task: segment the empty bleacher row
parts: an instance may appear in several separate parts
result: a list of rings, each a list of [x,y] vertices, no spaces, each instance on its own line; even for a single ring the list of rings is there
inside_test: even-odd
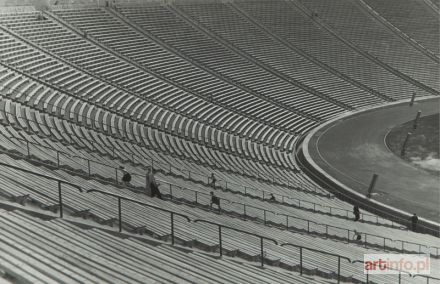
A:
[[[333,253],[346,256],[352,259],[360,259],[365,252],[374,252],[374,250],[367,249],[351,244],[349,245],[322,238],[318,243],[315,238],[300,234],[295,234],[274,228],[267,227],[251,222],[247,222],[234,218],[226,218],[205,210],[172,203],[156,199],[151,199],[143,195],[125,191],[108,185],[103,185],[92,180],[85,180],[79,177],[59,171],[50,171],[40,167],[41,170],[59,178],[65,179],[76,184],[81,184],[84,189],[92,188],[123,195],[138,201],[144,201],[153,205],[186,215],[192,220],[200,219],[209,220],[229,227],[249,231],[270,238],[275,238],[279,243],[288,242],[307,247],[311,247]],[[123,223],[130,229],[143,228],[146,233],[161,238],[170,239],[169,214],[158,212],[150,208],[123,201]],[[65,187],[63,192],[64,208],[71,208],[76,212],[87,211],[98,220],[106,221],[115,220],[116,210],[113,204],[117,201],[109,196],[96,193],[83,194]],[[175,216],[174,223],[174,235],[178,243],[195,245],[200,243],[208,247],[217,246],[217,228],[199,223],[188,222]],[[32,178],[20,172],[5,169],[2,173],[2,182],[7,190],[16,189],[18,180],[21,188],[25,187],[32,190],[32,196],[37,194],[46,195],[48,202],[57,200],[57,191],[48,187],[47,182],[38,177]],[[258,260],[260,251],[257,237],[250,237],[232,230],[225,230],[223,232],[223,249],[230,252],[235,250],[237,255],[249,259]],[[298,250],[272,245],[268,240],[264,245],[266,261],[297,265]],[[314,254],[312,267],[330,273],[336,263],[332,256],[318,259]],[[350,278],[361,279],[365,277],[354,264],[343,264],[341,274]],[[9,159],[7,163],[26,169],[36,168],[22,161]],[[379,278],[380,283],[389,283],[391,276],[384,276],[386,280]],[[437,260],[431,259],[432,265],[436,265]],[[1,155],[4,160],[8,159],[5,155]]]
[[[6,124],[17,125],[32,132],[55,137],[59,140],[68,143],[74,142],[80,147],[86,147],[91,150],[98,150],[102,153],[110,153],[111,147],[100,149],[102,143],[109,145],[107,141],[118,140],[128,142],[123,146],[117,146],[121,149],[130,149],[125,152],[142,153],[142,146],[168,154],[174,154],[181,159],[189,159],[197,163],[214,166],[219,168],[238,172],[238,168],[240,173],[264,177],[270,174],[280,175],[273,169],[259,162],[252,166],[252,160],[244,159],[230,155],[225,152],[219,152],[210,147],[175,138],[166,133],[161,132],[156,129],[139,127],[135,128],[113,115],[105,123],[106,113],[100,117],[88,117],[97,127],[93,128],[82,126],[75,112],[67,112],[61,116],[56,115],[60,110],[44,102],[42,108],[31,108],[23,106],[15,99],[15,103],[4,98],[2,105]],[[285,177],[289,176],[295,180],[295,173],[287,169],[284,173]],[[9,98],[13,99],[22,93],[9,93]],[[133,131],[128,135],[123,135],[129,131]],[[48,113],[39,113],[40,110]],[[279,163],[281,157],[277,157]]]
[[[92,129],[86,128],[72,121],[45,113],[41,113],[37,110],[24,106],[19,103],[11,101],[2,96],[1,106],[2,123],[13,126],[21,130],[26,130],[31,133],[35,133],[41,136],[45,136],[66,144],[76,145],[78,147],[113,157],[116,149],[118,153],[122,153],[122,157],[126,160],[133,161],[133,153],[138,162],[141,157],[140,164],[149,164],[151,160],[159,161],[159,164],[172,165],[176,169],[176,165],[183,164],[182,168],[196,172],[203,173],[205,177],[209,176],[211,171],[217,168],[221,170],[225,169],[232,173],[237,171],[240,175],[252,177],[252,167],[245,159],[243,165],[241,159],[220,159],[219,156],[214,164],[213,162],[214,169],[204,169],[200,162],[197,166],[186,162],[185,159],[174,157],[169,155],[170,150],[166,147],[166,151],[151,146],[163,144],[165,142],[158,137],[156,142],[152,143],[156,138],[155,135],[145,136],[141,136],[148,144],[146,148],[141,145],[98,131],[100,128]],[[299,186],[304,189],[312,188],[314,191],[313,183],[301,173],[291,175],[288,171],[283,174],[283,179],[277,177],[277,181],[292,186]],[[194,155],[194,162],[201,161],[196,157],[206,154],[203,149],[189,145],[185,145],[191,149],[188,153]],[[255,172],[255,177],[263,178],[271,173],[276,174],[281,174],[268,167],[266,171],[259,167],[259,172]],[[246,166],[246,172],[241,172],[236,168],[242,168]],[[200,167],[200,169],[193,171],[194,167]],[[176,140],[175,143],[183,143],[182,141]],[[220,164],[223,160],[226,164],[224,165]],[[268,179],[272,182],[274,177]],[[204,166],[210,166],[210,164],[204,164]],[[13,97],[12,93],[9,98]],[[167,165],[164,169],[168,169]],[[289,177],[286,181],[285,177]]]
[[[348,46],[337,37],[328,32],[317,23],[308,10],[307,14],[289,1],[239,1],[234,4],[245,11],[262,25],[263,25],[292,45],[293,45],[337,70],[371,88],[379,91],[383,94],[394,99],[401,99],[410,97],[413,92],[416,92],[418,96],[428,95],[427,92],[415,86],[383,68]]]
[[[338,77],[322,69],[291,49],[273,40],[266,34],[250,23],[227,5],[220,3],[210,3],[205,5],[197,4],[192,5],[186,4],[182,4],[176,5],[178,9],[193,17],[208,28],[242,50],[247,52],[255,58],[261,61],[275,69],[331,97],[348,105],[359,107],[385,102],[379,98],[344,81]],[[280,95],[279,100],[287,99]]]
[[[438,69],[439,65],[408,44],[404,42],[380,23],[369,15],[357,1],[337,0],[330,7],[326,1],[316,0],[310,1],[299,1],[316,14],[341,36],[354,43],[365,51],[410,77],[437,91],[438,93],[438,82],[439,78]]]
[[[89,71],[91,75],[95,76],[117,85],[119,89],[123,88],[124,91],[129,91],[150,99],[155,99],[164,103],[174,105],[177,110],[183,113],[191,111],[181,102],[190,95],[190,101],[197,101],[191,108],[198,105],[199,110],[203,110],[210,99],[206,94],[187,89],[184,85],[171,81],[163,82],[164,78],[158,79],[157,74],[153,76],[151,70],[147,70],[145,66],[140,67],[133,61],[128,62],[128,57],[120,58],[113,53],[107,52],[80,35],[76,34],[53,20],[49,19],[42,21],[36,19],[36,13],[31,13],[26,15],[12,16],[3,19],[3,24],[27,39],[38,44],[46,50],[61,57],[74,66]],[[233,103],[229,101],[222,105],[231,111],[237,106],[236,110],[261,121],[267,122],[271,127],[290,132],[295,122],[305,122],[302,120],[298,120],[298,116],[292,113],[270,105],[254,97],[253,101],[260,106],[260,113],[249,109],[245,110],[242,100]],[[54,38],[51,34],[56,32],[58,36]],[[199,94],[198,98],[195,94]]]
[[[245,216],[262,220],[281,226],[285,225],[297,229],[327,236],[336,236],[340,238],[344,238],[354,230],[368,235],[368,244],[373,244],[380,247],[383,245],[390,249],[397,249],[404,248],[411,251],[424,251],[428,249],[427,242],[432,246],[437,245],[437,238],[428,235],[423,237],[424,242],[420,243],[422,236],[412,232],[403,231],[399,229],[389,229],[372,224],[375,216],[365,216],[364,220],[368,223],[362,223],[331,216],[316,214],[310,215],[310,212],[280,205],[275,203],[256,200],[251,197],[255,194],[250,187],[245,196],[218,191],[218,196],[227,202],[222,205],[223,210],[241,214],[243,205],[248,206],[244,208]],[[24,156],[29,155],[38,157],[42,161],[50,161],[54,164],[65,165],[77,171],[87,172],[87,167],[93,162],[92,167],[88,169],[88,175],[98,176],[109,179],[113,177],[118,165],[111,160],[88,153],[82,150],[76,150],[64,155],[60,162],[53,149],[61,148],[51,141],[52,149],[33,146],[31,151],[27,154],[26,144],[19,140],[7,139],[13,135],[13,130],[4,127],[2,131],[3,136],[2,143],[10,151],[22,152]],[[187,202],[208,205],[209,201],[207,192],[211,189],[168,175],[160,175],[161,182],[165,182],[164,192],[168,190],[166,185],[170,183],[170,193],[174,191],[173,198],[181,198]],[[313,195],[309,195],[292,191],[288,192],[281,188],[266,189],[278,195],[296,196],[301,197],[307,202],[317,202],[321,204],[338,206],[347,210],[351,209],[350,205],[336,199],[331,199]],[[145,177],[142,169],[127,165],[127,169],[135,175],[133,186],[144,187]],[[194,201],[194,191],[180,190],[183,186],[193,190],[197,188],[200,194]],[[434,255],[438,255],[438,248],[433,247],[429,251]],[[290,220],[285,221],[285,216],[290,216]],[[392,236],[399,236],[398,242]],[[86,158],[91,160],[87,166]],[[171,184],[178,185],[171,188]],[[80,160],[74,157],[83,157]],[[385,239],[389,240],[385,245]],[[286,205],[290,203],[287,199]],[[376,235],[371,233],[375,231]]]
[[[236,283],[308,283],[312,281],[316,283],[327,283],[317,277],[312,278],[274,268],[267,267],[264,271],[245,261],[237,262],[228,258],[219,259],[210,254],[188,250],[176,249],[165,244],[147,237],[138,237],[131,235],[117,236],[98,228],[86,229],[61,219],[45,220],[17,211],[0,211],[1,240],[0,255],[1,263],[10,279],[15,282],[26,283],[80,283],[178,283],[217,283],[221,282]]]
[[[120,53],[134,59],[143,66],[150,68],[172,80],[204,95],[227,104],[233,102],[242,108],[246,107],[242,101],[249,100],[254,100],[251,95],[261,98],[257,93],[246,94],[244,91],[249,91],[249,89],[241,90],[242,86],[238,85],[217,73],[200,65],[195,66],[196,62],[191,60],[185,61],[187,58],[176,50],[164,45],[159,39],[129,23],[125,17],[122,23],[117,16],[112,16],[109,10],[94,9],[80,10],[63,10],[53,12],[58,16],[65,20],[70,24],[92,36],[107,46]],[[292,107],[291,111],[307,118],[314,118]],[[264,102],[255,101],[255,105],[259,105]],[[271,103],[274,101],[266,101],[266,104]],[[224,82],[229,83],[234,86],[230,86]],[[279,107],[284,105],[277,104]]]
[[[365,2],[373,8],[377,12],[399,29],[415,40],[426,48],[438,55],[440,54],[439,45],[439,19],[438,14],[426,12],[430,9],[427,5],[425,1],[388,1],[384,2],[375,0],[365,0]]]
[[[298,106],[301,110],[301,106],[314,105],[315,109],[307,109],[307,113],[320,118],[327,117],[344,110],[341,107],[323,100],[318,97],[306,92],[294,84],[277,76],[274,73],[260,67],[258,69],[254,64],[250,63],[248,58],[244,58],[231,51],[232,46],[227,47],[223,44],[217,42],[212,37],[208,37],[207,33],[199,29],[200,27],[187,22],[163,6],[155,6],[129,8],[125,6],[118,10],[127,18],[178,50],[189,58],[225,76],[232,78],[251,89],[272,98],[284,96],[290,98],[283,103],[289,106]]]
[[[172,132],[176,132],[186,136],[194,136],[194,139],[203,141],[207,139],[186,130],[184,126],[192,121],[197,122],[209,123],[211,130],[217,129],[244,137],[248,136],[251,141],[263,143],[284,150],[283,146],[291,144],[292,135],[283,131],[273,130],[269,127],[257,122],[233,114],[224,109],[219,109],[204,102],[188,100],[180,96],[182,92],[172,93],[161,93],[161,100],[160,107],[143,100],[141,96],[132,96],[119,90],[113,86],[108,86],[101,80],[97,78],[91,78],[83,72],[70,68],[61,62],[32,49],[28,46],[3,34],[5,40],[2,55],[3,60],[22,71],[26,71],[38,79],[45,79],[52,85],[62,89],[71,96],[75,95],[102,106],[106,106],[120,112],[134,120],[141,122],[153,123],[159,127]],[[174,114],[176,120],[173,125],[168,120],[160,119],[170,111]],[[304,131],[312,126],[300,122],[295,130],[299,132]],[[211,138],[208,134],[208,142],[212,144]],[[285,150],[292,151],[291,147]],[[58,98],[61,102],[66,100]]]
[[[169,118],[167,120],[163,117],[167,115],[167,112],[161,112],[161,116],[153,112],[155,108],[152,108],[152,114],[148,113],[143,115],[139,115],[142,119],[138,121],[148,121],[150,120],[158,127],[166,130],[168,125],[173,125],[173,129],[176,128],[174,125],[179,125],[179,129],[184,126],[189,127],[187,126],[192,124],[188,122],[186,124],[183,122],[178,123]],[[95,108],[96,105],[92,107],[87,107],[91,105],[89,104],[84,105],[84,101],[82,104],[83,107],[79,107],[78,102],[73,101],[68,95],[63,97],[55,97],[55,94],[47,91],[45,95],[46,95],[49,101],[52,101],[52,104],[62,105],[64,109],[66,109],[69,103],[74,103],[81,112],[85,113],[89,116],[94,107],[99,113],[99,108]],[[271,142],[272,141],[278,140],[277,144],[278,143],[288,143],[291,147],[294,140],[292,140],[292,136],[286,134],[278,133],[278,135],[268,135]],[[190,136],[192,139],[201,139],[201,141],[211,143],[217,143],[217,140],[203,137],[199,130],[199,133],[190,131],[186,129],[184,131],[186,136]],[[24,98],[25,102],[29,102],[33,97],[37,99],[34,100],[34,105],[41,102],[41,101],[45,96],[37,93],[38,88],[34,88],[36,93],[31,92]],[[4,57],[8,64],[14,65],[14,68],[20,67],[20,63],[25,63],[14,61],[15,57],[13,58],[8,58],[5,52]],[[23,80],[15,80],[15,78],[6,78],[11,79],[9,83],[19,84],[24,83]],[[220,139],[224,141],[225,137],[219,138],[218,145],[215,145],[220,148],[227,144],[220,142]],[[38,79],[48,79],[44,73],[36,75]],[[89,119],[84,115],[80,121],[84,120],[84,124],[85,123],[89,125],[90,123]],[[211,131],[210,127],[204,127],[202,133],[205,131]],[[213,137],[214,133],[208,134],[207,132],[206,136]],[[28,71],[24,65],[20,70],[24,70]],[[67,111],[60,108],[58,110],[63,112]],[[24,91],[27,92],[29,88],[24,88]],[[216,134],[221,137],[221,132]],[[193,127],[197,127],[197,124],[193,124]],[[230,148],[234,151],[235,151],[235,148]],[[290,147],[289,152],[293,150]],[[31,85],[26,87],[32,87],[32,83]],[[180,117],[176,117],[177,121]],[[69,95],[68,91],[65,92]],[[113,102],[110,106],[114,105]],[[148,115],[152,116],[151,119]],[[5,72],[5,76],[8,76]]]
[[[62,141],[69,143],[72,141],[81,147],[87,147],[91,150],[96,150],[96,146],[101,153],[107,153],[111,152],[112,147],[101,149],[99,148],[101,144],[108,145],[107,139],[113,140],[114,139],[127,142],[124,146],[116,146],[120,149],[130,149],[125,152],[131,152],[135,154],[143,152],[140,146],[156,149],[165,153],[175,153],[176,149],[182,149],[183,155],[197,162],[203,162],[202,156],[208,157],[205,164],[233,171],[239,169],[241,174],[251,174],[262,178],[266,176],[276,174],[270,167],[267,167],[260,163],[256,164],[256,172],[252,173],[251,166],[252,162],[244,159],[233,159],[234,155],[227,159],[223,157],[226,153],[220,152],[215,155],[214,149],[202,146],[197,144],[187,143],[183,140],[177,139],[170,139],[168,134],[159,132],[155,129],[131,128],[114,120],[116,116],[112,116],[112,119],[104,123],[99,115],[95,120],[92,116],[91,122],[96,127],[86,127],[78,122],[78,116],[73,112],[69,112],[63,113],[63,109],[54,108],[50,103],[45,102],[41,102],[42,108],[28,107],[21,107],[16,98],[23,94],[18,90],[14,93],[10,90],[6,88],[7,97],[18,103],[12,104],[7,100],[3,101],[4,113],[19,115],[15,118],[13,117],[6,123],[16,124],[35,133],[41,133],[49,136],[53,136]],[[123,129],[132,129],[129,131],[135,131],[129,137],[135,136],[137,142],[141,142],[141,144],[135,143],[133,141],[121,139],[121,135],[112,135],[121,131],[126,131]],[[288,171],[284,172],[284,177],[279,180],[286,183],[285,177],[290,176],[291,179],[290,184],[294,185],[295,175],[299,175]],[[282,156],[274,157],[272,159],[284,160]],[[286,161],[290,161],[292,157],[285,155]],[[38,113],[40,109],[51,114]],[[236,163],[234,166],[226,165],[234,162]],[[61,111],[62,116],[55,115]],[[31,80],[23,81],[29,83]],[[81,120],[86,120],[85,116]],[[103,118],[107,117],[104,113]],[[242,172],[245,168],[246,166],[246,171]],[[268,170],[266,173],[264,167]],[[74,124],[67,123],[69,121]],[[121,126],[121,130],[117,129]]]
[[[108,7],[90,6],[52,6],[52,11],[7,13],[0,15],[0,280],[39,283],[115,282],[120,283],[328,283],[341,280],[352,283],[436,283],[434,279],[404,275],[368,275],[363,274],[364,253],[426,253],[431,255],[431,276],[439,278],[440,246],[437,237],[413,232],[398,224],[366,212],[358,223],[352,220],[353,205],[335,198],[299,170],[293,153],[299,137],[320,123],[345,111],[408,98],[414,91],[420,96],[438,94],[438,66],[403,40],[390,33],[355,1],[337,0],[333,6],[320,0],[256,1],[236,1],[232,3],[184,3],[161,1],[138,5],[112,4]],[[146,171],[150,166],[160,171],[156,174],[164,200],[145,195]],[[394,24],[418,40],[435,49],[434,40],[423,36],[416,27],[403,26],[403,21]],[[121,166],[133,175],[129,186],[120,183]],[[221,209],[210,208],[210,191],[220,198]],[[4,212],[1,206],[35,212],[42,219],[16,211]],[[211,173],[217,178],[217,186],[209,185]],[[361,240],[353,240],[354,230],[361,234]],[[256,269],[261,260],[267,269]],[[222,253],[228,257],[212,257]],[[382,6],[389,9],[391,2]]]
[[[291,143],[295,140],[292,140],[293,136],[289,135],[278,132],[278,135],[273,133],[269,135],[268,134],[270,141],[273,141],[278,140],[277,144],[278,143],[285,143],[283,142],[289,143],[290,147],[289,152],[291,152],[293,143]],[[70,96],[68,96],[61,98],[55,98],[54,93],[50,93],[52,94],[47,94],[50,99],[57,103],[64,105],[68,105],[68,103],[73,103],[69,97]],[[213,139],[207,139],[202,137],[199,132],[198,135],[196,134],[193,136],[198,137],[195,139],[201,139],[205,144],[205,142],[210,143],[215,143],[217,142]],[[152,119],[155,123],[161,126],[164,125],[168,125],[165,123],[160,123],[158,122],[165,121],[164,117],[163,119],[159,119],[156,117],[152,115],[154,119]],[[83,112],[87,112],[88,113],[92,111],[92,108],[83,107],[79,107],[77,108]],[[15,68],[17,66],[17,62],[13,62],[13,60],[8,60],[9,64],[14,64]],[[193,135],[193,132],[185,130],[185,134],[188,135]],[[227,146],[227,143],[225,143],[219,141],[218,147],[222,147],[224,143]],[[38,78],[47,78],[44,74],[40,74],[39,73]],[[161,112],[162,118],[163,117],[168,114],[165,112]],[[87,124],[90,122],[88,119],[83,118],[83,120],[85,120]],[[212,137],[213,133],[211,134],[208,133],[207,137]],[[206,132],[206,130],[210,131],[209,127],[207,128],[203,128]],[[175,124],[181,125],[182,125],[182,121],[180,124],[177,123],[173,124],[173,129]],[[115,104],[117,102],[112,102],[111,106]],[[284,156],[289,156],[285,154],[284,154],[280,154]],[[99,97],[96,101],[100,101]],[[7,55],[5,52],[5,57],[7,57]],[[172,119],[168,119],[167,121],[171,120],[172,122]],[[260,131],[255,131],[260,133],[262,132]],[[24,70],[27,67],[23,67]],[[38,102],[41,100],[35,100]],[[234,148],[230,148],[234,150],[236,149]],[[274,137],[278,137],[279,138],[274,138]],[[118,107],[119,111],[120,107]],[[52,66],[54,65],[49,65]]]

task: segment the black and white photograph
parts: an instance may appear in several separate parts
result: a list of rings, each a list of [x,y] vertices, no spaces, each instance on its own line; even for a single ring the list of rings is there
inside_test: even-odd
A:
[[[440,0],[0,0],[0,284],[187,284],[345,284],[440,284]]]

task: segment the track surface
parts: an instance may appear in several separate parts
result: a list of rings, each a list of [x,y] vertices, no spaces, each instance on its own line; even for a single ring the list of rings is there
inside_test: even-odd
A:
[[[438,98],[417,102],[410,108],[407,103],[386,107],[357,114],[335,122],[320,131],[310,140],[309,147],[310,155],[314,162],[335,179],[356,191],[363,194],[367,192],[373,173],[377,173],[379,177],[376,185],[374,199],[383,203],[410,213],[414,213],[435,222],[439,222],[440,192],[440,180],[439,176],[418,168],[403,160],[389,150],[385,143],[385,138],[388,132],[396,126],[414,119],[418,110],[422,110],[422,116],[428,116],[439,112],[440,100]]]

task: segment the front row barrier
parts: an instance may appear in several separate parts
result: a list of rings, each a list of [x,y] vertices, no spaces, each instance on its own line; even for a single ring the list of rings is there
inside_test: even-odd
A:
[[[105,191],[95,189],[91,189],[86,191],[89,193],[97,193],[114,197],[118,202],[118,214],[119,232],[122,232],[122,201],[132,202],[143,206],[170,213],[171,242],[173,246],[175,243],[174,220],[174,216],[179,216],[185,219],[186,221],[191,222],[191,219],[186,215],[132,199]],[[221,224],[205,220],[197,219],[193,221],[196,222],[207,223],[218,227],[220,254],[221,257],[223,255],[222,242],[222,233],[223,229],[227,229],[254,236],[260,239],[260,255],[261,267],[264,267],[264,240],[268,240],[272,242],[276,245],[278,245],[278,243],[275,239],[256,234]],[[5,166],[13,169],[56,181],[58,185],[58,197],[60,212],[60,218],[64,218],[63,217],[62,183],[77,188],[81,193],[84,190],[79,186],[64,180],[56,178],[35,172],[11,165],[1,162],[0,163],[1,166]],[[300,257],[299,261],[300,265],[300,274],[303,275],[303,251],[307,250],[316,252],[337,257],[338,261],[337,273],[338,277],[338,283],[340,283],[341,273],[341,259],[344,259],[351,263],[360,262],[364,261],[352,261],[347,257],[318,250],[289,243],[284,243],[280,246],[292,246],[300,249]],[[426,278],[428,284],[430,283],[430,280],[440,280],[439,278],[423,275],[414,275],[411,277],[422,277]],[[404,271],[400,271],[399,276],[399,283],[401,283],[401,274],[404,273],[410,274]],[[369,283],[368,272],[366,275],[367,279],[367,283]]]

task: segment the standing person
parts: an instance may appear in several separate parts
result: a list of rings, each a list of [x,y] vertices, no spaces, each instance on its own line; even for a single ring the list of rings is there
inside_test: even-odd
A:
[[[130,173],[128,173],[123,166],[120,166],[120,170],[121,169],[123,173],[122,180],[123,184],[127,186],[129,185],[131,180],[131,176]]]
[[[355,205],[353,209],[353,213],[355,217],[354,220],[354,221],[358,221],[360,218],[360,213],[359,206],[357,205]]]
[[[221,210],[220,203],[220,199],[216,196],[215,196],[214,192],[210,191],[212,192],[210,192],[211,198],[210,208],[212,209],[212,205],[215,204],[218,206],[218,210],[220,211]]]
[[[156,183],[155,175],[154,177],[155,172],[154,168],[151,167],[148,174],[147,179],[147,184],[146,193],[152,197],[153,197],[157,196],[159,199],[163,199],[161,194],[159,190],[159,186],[157,182]]]
[[[216,179],[214,173],[212,173],[210,179],[210,184],[214,189],[215,187]]]
[[[276,200],[274,195],[271,193],[270,196],[269,200],[271,201],[275,201]]]
[[[417,214],[416,216],[415,212],[411,218],[412,231],[416,232],[417,231],[417,227],[418,219]]]

